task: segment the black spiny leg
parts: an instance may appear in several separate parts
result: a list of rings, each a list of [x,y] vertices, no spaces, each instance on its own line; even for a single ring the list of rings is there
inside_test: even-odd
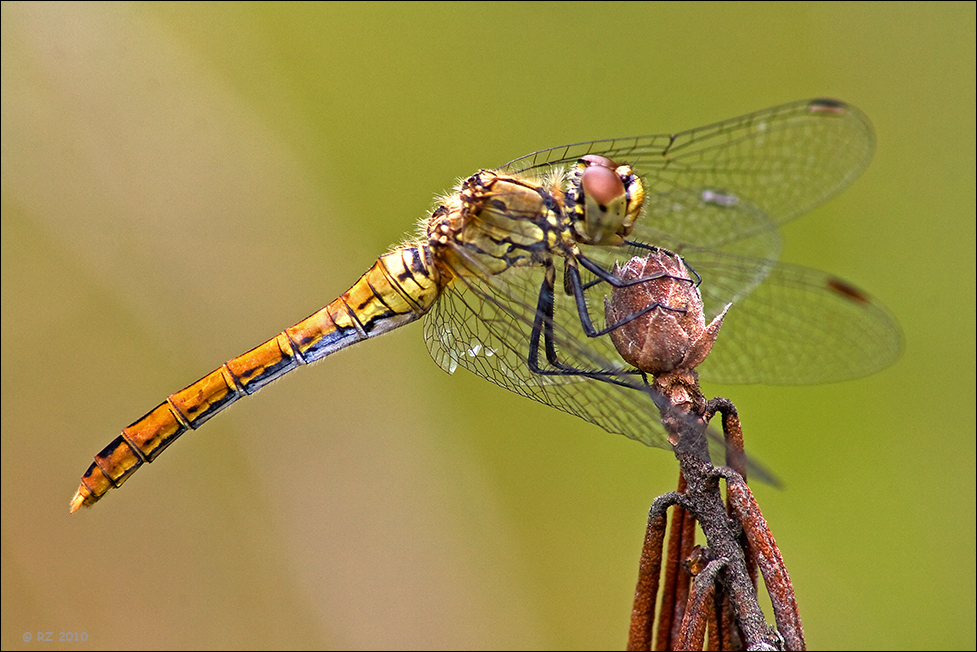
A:
[[[576,370],[559,362],[556,352],[552,334],[555,311],[555,268],[549,259],[545,264],[543,280],[541,284],[531,336],[528,360],[529,368],[533,373],[544,374],[557,374]],[[540,335],[545,331],[544,343],[546,359],[556,370],[544,370],[539,365],[539,355]]]
[[[646,375],[638,370],[622,371],[600,370],[584,370],[565,364],[559,360],[556,348],[554,329],[555,301],[555,268],[549,260],[545,266],[544,278],[540,290],[530,341],[528,364],[530,371],[542,375],[578,375],[630,388],[641,389],[648,387]],[[542,369],[539,364],[540,339],[542,334],[546,360],[553,369]],[[621,376],[636,375],[642,376],[642,383],[631,381]]]
[[[565,271],[566,291],[573,294],[577,308],[581,325],[588,337],[598,337],[608,333],[656,308],[681,313],[686,311],[655,302],[646,305],[642,309],[603,329],[597,330],[589,315],[585,298],[585,291],[599,282],[605,282],[616,288],[628,287],[656,279],[666,278],[693,283],[693,279],[671,276],[663,272],[628,281],[624,281],[604,269],[581,254],[572,259],[568,258]],[[593,281],[585,285],[582,281],[579,270],[573,261],[578,261],[581,265],[598,277]]]

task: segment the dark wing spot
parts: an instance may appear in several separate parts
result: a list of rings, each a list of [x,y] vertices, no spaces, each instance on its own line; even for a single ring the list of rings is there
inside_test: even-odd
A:
[[[847,111],[847,105],[840,101],[826,98],[822,98],[811,101],[808,108],[811,113],[834,115],[844,115]]]
[[[828,281],[827,285],[829,289],[842,296],[858,303],[867,304],[870,302],[869,297],[857,288],[839,279],[832,279]]]

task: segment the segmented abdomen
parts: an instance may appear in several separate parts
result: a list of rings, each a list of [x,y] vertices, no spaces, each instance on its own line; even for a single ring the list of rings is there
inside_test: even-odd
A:
[[[416,320],[429,310],[443,289],[441,276],[432,262],[428,245],[402,247],[381,257],[347,292],[316,313],[248,352],[231,360],[186,388],[169,396],[163,403],[124,429],[120,435],[96,455],[71,502],[71,511],[96,503],[109,489],[119,486],[145,462],[151,462],[168,446],[186,431],[196,428],[241,397],[249,395],[298,366],[314,362],[354,343],[383,333]]]

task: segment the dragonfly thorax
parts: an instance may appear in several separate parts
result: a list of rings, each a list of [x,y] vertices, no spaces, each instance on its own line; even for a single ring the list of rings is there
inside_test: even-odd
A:
[[[596,245],[621,245],[631,231],[640,212],[644,197],[644,189],[640,180],[627,165],[618,166],[608,158],[595,155],[586,155],[579,159],[568,180],[567,207],[577,239],[584,243]]]
[[[449,275],[489,276],[501,273],[513,267],[537,264],[556,250],[563,250],[573,241],[569,236],[569,225],[564,215],[563,192],[557,182],[539,182],[533,179],[484,170],[462,181],[455,194],[444,198],[444,203],[433,212],[426,225],[427,240],[439,261],[452,270]]]

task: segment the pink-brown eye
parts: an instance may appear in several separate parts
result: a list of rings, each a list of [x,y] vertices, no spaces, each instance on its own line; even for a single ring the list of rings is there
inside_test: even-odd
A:
[[[598,205],[605,208],[618,199],[624,196],[625,190],[623,183],[617,173],[611,168],[600,165],[593,165],[582,172],[581,184],[585,196]]]
[[[581,157],[579,160],[586,161],[591,166],[595,166],[607,168],[613,170],[618,166],[610,159],[596,154],[589,154]]]

